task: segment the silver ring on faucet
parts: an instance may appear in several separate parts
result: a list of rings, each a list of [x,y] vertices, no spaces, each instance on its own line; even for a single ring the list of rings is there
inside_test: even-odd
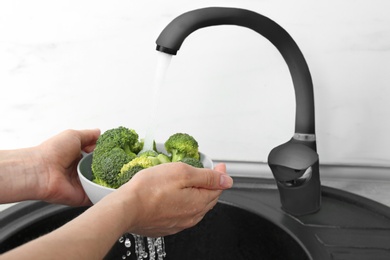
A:
[[[299,133],[295,133],[293,137],[293,139],[301,141],[316,141],[316,137],[315,134],[307,134]]]

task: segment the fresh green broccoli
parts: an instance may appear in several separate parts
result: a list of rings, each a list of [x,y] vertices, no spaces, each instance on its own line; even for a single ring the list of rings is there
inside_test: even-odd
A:
[[[190,165],[197,168],[204,168],[204,167],[203,163],[199,160],[194,158],[188,157],[186,157],[181,160],[178,162],[182,162]]]
[[[160,163],[156,163],[156,160],[154,160],[154,157],[142,156],[140,156],[133,159],[129,162],[123,165],[121,169],[121,172],[126,171],[136,166],[140,166],[145,169],[156,165]]]
[[[127,168],[122,167],[121,171],[117,177],[117,186],[119,187],[129,181],[135,174],[144,169],[143,167],[139,165],[136,165],[132,167],[125,167]]]
[[[95,183],[102,186],[110,188],[112,187],[104,181],[98,178],[94,178],[93,181]]]
[[[138,157],[147,157],[153,161],[155,165],[165,163],[171,162],[170,158],[166,154],[154,151],[155,150],[147,150],[149,151],[145,151],[139,154],[138,153]]]
[[[125,152],[123,149],[116,147],[112,149],[100,154],[93,154],[92,163],[91,168],[92,166],[92,171],[95,179],[99,179],[96,182],[102,183],[103,182],[112,188],[116,188],[117,179],[117,175],[119,174],[121,169],[123,165],[132,160],[133,157]]]
[[[118,187],[122,185],[128,181],[137,173],[142,170],[159,164],[171,162],[169,157],[166,154],[157,152],[153,150],[149,150],[139,154],[139,155],[121,168],[121,171],[117,178],[117,183]]]
[[[139,141],[139,135],[133,130],[122,126],[108,130],[99,137],[96,143],[96,147],[93,154],[91,167],[93,175],[93,182],[102,186],[113,188],[118,188],[129,180],[138,172],[144,169],[155,166],[159,164],[180,161],[196,167],[202,168],[204,167],[200,160],[200,155],[198,149],[198,143],[193,137],[187,134],[177,133],[171,136],[165,143],[165,147],[170,156],[157,150],[155,141],[153,150],[146,151],[142,151],[144,143],[143,140]]]
[[[125,183],[131,179],[135,174],[141,170],[160,164],[156,157],[149,157],[145,154],[144,156],[140,156],[135,158],[129,162],[123,165],[117,177],[117,185],[119,186]]]
[[[160,162],[161,164],[163,163],[167,163],[171,162],[170,157],[163,153],[159,153],[157,156],[157,158]]]
[[[170,153],[172,162],[176,162],[181,160],[187,157],[192,158],[199,160],[200,158],[197,141],[191,136],[189,134],[183,133],[176,133],[168,138],[168,140],[164,143],[167,152]]]
[[[138,157],[157,157],[159,153],[157,151],[153,150],[149,150],[141,152],[138,155]]]
[[[142,148],[140,141],[139,143],[138,134],[133,130],[121,126],[106,131],[99,137],[96,143],[96,147],[94,151],[91,166],[95,182],[109,187],[116,188],[117,179],[116,178],[119,173],[122,166],[133,159]]]
[[[135,130],[134,130],[122,126],[105,131],[98,139],[96,143],[96,147],[95,152],[100,152],[100,150],[106,151],[117,147],[123,149],[128,155],[135,156],[142,148],[142,144],[139,140],[139,137]]]

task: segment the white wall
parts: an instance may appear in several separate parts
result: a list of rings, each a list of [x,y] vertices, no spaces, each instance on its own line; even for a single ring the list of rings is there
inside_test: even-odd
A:
[[[148,94],[152,85],[157,56],[155,41],[161,30],[177,15],[196,8],[211,6],[232,6],[250,9],[269,17],[286,29],[297,42],[305,56],[312,74],[315,90],[318,149],[321,163],[377,165],[390,166],[390,27],[390,2],[385,0],[370,1],[354,0],[311,1],[307,0],[283,1],[236,0],[160,1],[56,1],[2,0],[0,4],[0,150],[34,145],[67,128],[81,129],[98,127],[104,130],[121,125],[136,129],[143,136],[145,132],[148,114]],[[199,30],[187,38],[178,54],[172,60],[159,111],[160,120],[157,141],[163,141],[173,132],[184,131],[196,136],[201,146],[201,150],[216,159],[266,161],[269,151],[275,146],[290,139],[294,131],[294,97],[292,83],[285,63],[274,47],[263,38],[247,29],[230,26],[222,26]]]

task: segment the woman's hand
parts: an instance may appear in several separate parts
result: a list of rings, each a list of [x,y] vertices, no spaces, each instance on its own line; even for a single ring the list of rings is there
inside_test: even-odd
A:
[[[197,224],[209,210],[213,208],[222,192],[222,190],[230,188],[233,183],[232,178],[226,174],[226,168],[224,164],[217,165],[214,170],[210,169],[203,169],[195,168],[183,163],[166,163],[139,172],[127,183],[118,189],[113,196],[106,199],[115,200],[111,197],[120,197],[124,202],[126,214],[124,214],[129,222],[128,231],[137,234],[153,237],[173,234]]]
[[[95,146],[97,140],[100,134],[100,130],[96,129],[94,130],[67,130],[49,139],[36,147],[40,159],[40,163],[42,172],[38,172],[40,181],[39,189],[41,189],[39,193],[40,199],[50,202],[55,203],[65,204],[73,206],[89,205],[90,202],[82,187],[77,174],[77,165],[81,157],[81,151],[92,152]]]
[[[81,185],[77,173],[77,165],[81,157],[81,151],[90,152],[94,149],[96,141],[100,134],[100,130],[67,130],[49,139],[40,145],[34,147],[12,150],[4,150],[0,151],[0,203],[5,203],[16,202],[26,200],[44,200],[49,202],[65,204],[75,206],[86,205],[91,204]]]
[[[139,172],[127,183],[107,196],[76,218],[54,231],[13,250],[3,255],[6,259],[51,259],[55,258],[64,259],[102,259],[121,234],[128,232],[151,237],[155,237],[173,234],[197,224],[216,203],[223,190],[232,187],[233,179],[226,174],[226,168],[224,164],[217,165],[214,170],[195,168],[183,163],[167,163],[146,169]],[[5,188],[0,190],[0,200],[6,201],[11,197],[21,200],[26,199],[44,199],[51,202],[78,205],[88,204],[89,201],[79,182],[76,169],[80,156],[80,150],[91,152],[100,133],[97,129],[83,131],[67,130],[43,143],[37,147],[9,152],[0,152],[0,168],[5,170],[0,173],[0,183],[4,182]],[[33,190],[40,190],[39,196],[28,194]]]

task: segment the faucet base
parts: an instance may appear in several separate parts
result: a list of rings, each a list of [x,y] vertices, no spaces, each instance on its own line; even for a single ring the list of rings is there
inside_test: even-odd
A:
[[[303,184],[295,186],[295,188],[293,184],[288,186],[286,182],[277,181],[277,186],[280,194],[280,198],[282,205],[282,209],[286,212],[295,216],[301,216],[315,213],[320,210],[321,204],[321,187],[318,168],[319,168],[319,164],[317,160],[317,163],[312,166],[312,173],[310,177]]]

